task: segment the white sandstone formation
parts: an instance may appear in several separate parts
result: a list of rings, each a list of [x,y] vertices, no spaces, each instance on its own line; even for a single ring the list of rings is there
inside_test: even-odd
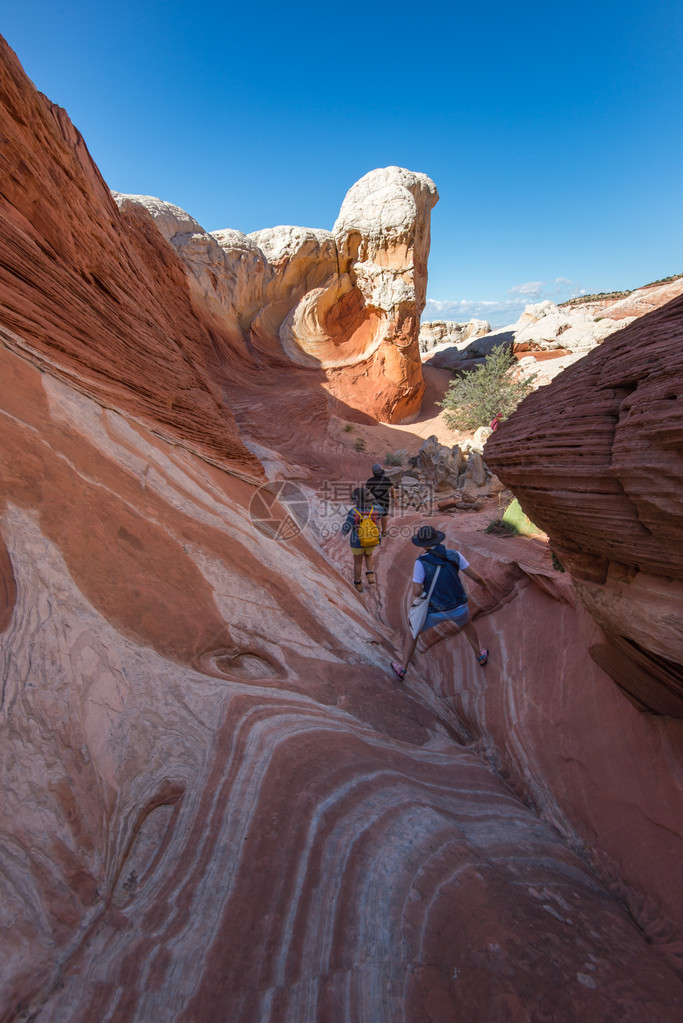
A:
[[[543,350],[564,349],[568,351],[585,353],[600,344],[610,335],[630,323],[635,318],[613,319],[603,316],[595,317],[585,309],[565,306],[561,308],[548,300],[537,304],[528,305],[515,326],[514,345],[519,350]]]
[[[472,319],[465,323],[458,323],[451,321],[426,321],[420,324],[419,339],[420,350],[424,353],[440,345],[460,345],[479,337],[485,336],[491,333],[491,326],[486,320]]]
[[[424,308],[426,293],[426,269],[430,243],[430,213],[438,198],[437,186],[425,175],[394,166],[369,172],[348,190],[333,228],[342,263],[352,266],[360,289],[367,303],[390,314],[402,302],[416,307],[418,318]]]
[[[200,314],[241,342],[247,357],[267,365],[291,363],[325,372],[327,389],[351,407],[392,422],[417,414],[424,389],[418,343],[419,318],[425,303],[430,233],[430,211],[439,199],[435,184],[425,175],[393,166],[369,172],[347,192],[332,232],[284,225],[246,235],[229,229],[208,233],[182,209],[153,197],[113,194],[120,207],[127,203],[143,206],[163,236],[175,249],[186,267],[193,303]]]

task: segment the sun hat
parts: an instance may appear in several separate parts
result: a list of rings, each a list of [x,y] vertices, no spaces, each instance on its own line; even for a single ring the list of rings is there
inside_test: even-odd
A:
[[[382,473],[383,471],[383,467],[380,463],[375,463],[372,467],[372,471],[374,475],[378,475]]]
[[[435,530],[431,525],[422,525],[411,539],[414,545],[422,547],[430,547],[440,543],[445,539],[445,533],[439,530]]]

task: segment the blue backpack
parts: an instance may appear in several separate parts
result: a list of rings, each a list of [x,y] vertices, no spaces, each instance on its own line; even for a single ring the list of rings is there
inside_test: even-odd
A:
[[[448,550],[441,543],[419,558],[425,570],[424,590],[428,591],[437,567],[441,568],[429,602],[429,609],[438,612],[449,611],[467,602],[467,595],[459,576],[460,561],[456,552]]]

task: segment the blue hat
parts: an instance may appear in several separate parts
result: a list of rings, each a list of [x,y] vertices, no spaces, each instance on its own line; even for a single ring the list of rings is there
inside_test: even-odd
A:
[[[383,467],[381,464],[377,463],[372,466],[372,471],[374,475],[378,475],[382,473],[383,471]]]
[[[445,533],[439,530],[435,530],[431,525],[423,525],[418,530],[416,534],[411,538],[413,544],[417,546],[428,548],[440,543],[445,539]]]

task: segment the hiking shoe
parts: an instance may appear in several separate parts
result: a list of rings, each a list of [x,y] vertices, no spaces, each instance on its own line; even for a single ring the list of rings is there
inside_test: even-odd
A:
[[[403,668],[398,662],[392,661],[391,663],[391,667],[395,675],[399,681],[402,681],[405,677],[406,672]]]
[[[482,648],[481,652],[477,659],[479,664],[483,666],[487,664],[489,653],[488,649]]]

